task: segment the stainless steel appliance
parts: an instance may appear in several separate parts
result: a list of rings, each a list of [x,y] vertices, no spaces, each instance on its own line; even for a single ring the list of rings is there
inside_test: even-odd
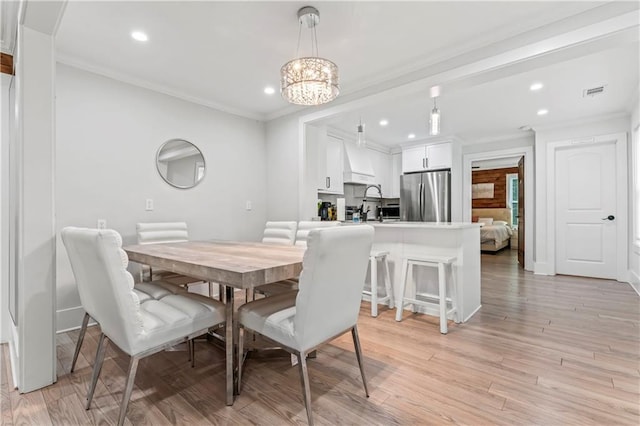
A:
[[[451,202],[450,198],[451,178],[451,174],[450,170],[437,171],[407,174],[401,175],[400,186],[400,213],[402,221],[446,222],[450,222],[451,218]]]
[[[382,218],[386,220],[389,219],[400,219],[400,208],[398,204],[389,204],[389,205],[378,207],[377,214],[378,217],[382,216]]]

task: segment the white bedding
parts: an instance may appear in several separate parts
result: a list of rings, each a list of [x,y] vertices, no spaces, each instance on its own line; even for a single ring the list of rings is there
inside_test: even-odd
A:
[[[511,228],[505,225],[488,225],[486,224],[480,228],[481,234],[481,243],[485,243],[491,241],[497,241],[499,242],[504,241],[510,238],[512,234]]]

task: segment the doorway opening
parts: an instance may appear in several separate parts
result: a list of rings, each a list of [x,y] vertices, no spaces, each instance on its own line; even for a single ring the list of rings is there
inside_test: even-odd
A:
[[[519,166],[523,161],[523,155],[515,155],[515,156],[472,161],[472,168],[471,187],[472,191],[471,214],[472,222],[480,222],[481,252],[494,254],[508,250],[520,251],[524,256],[524,239],[518,235],[518,228],[520,217],[524,218],[523,191],[524,175]],[[524,269],[524,260],[522,256],[518,264]]]
[[[505,249],[510,244],[518,248],[519,263],[526,271],[533,271],[534,267],[533,256],[533,221],[528,219],[533,217],[533,146],[527,146],[516,148],[463,154],[462,207],[462,220],[471,222],[476,215],[479,222],[480,214],[491,214],[490,219],[513,224],[513,208],[517,208],[517,233],[512,227],[508,241],[502,240],[502,244],[494,245],[493,251]],[[494,164],[502,162],[516,167],[507,173],[501,172],[504,178],[504,188],[500,189],[503,199],[501,207],[493,207],[498,211],[490,212],[486,210],[474,213],[475,209],[483,208],[487,209],[491,208],[490,200],[496,197],[496,181],[492,185],[481,185],[493,183],[476,181],[475,186],[473,180],[473,171],[493,163],[493,169],[500,169]],[[517,201],[513,203],[513,197],[508,201],[507,194],[508,189],[507,174],[517,174],[521,173],[522,178],[518,180]],[[490,196],[493,189],[493,198],[478,198]],[[511,208],[507,207],[507,202],[511,203]],[[502,169],[507,170],[503,163]]]

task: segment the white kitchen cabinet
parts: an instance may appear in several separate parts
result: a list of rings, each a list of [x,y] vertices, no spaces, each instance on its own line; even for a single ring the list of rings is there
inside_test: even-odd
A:
[[[402,153],[402,169],[403,173],[451,168],[452,161],[451,142],[427,145],[420,145],[404,149]]]
[[[388,194],[389,195],[385,194],[385,198],[400,198],[400,177],[402,174],[402,153],[395,153],[391,155],[391,173],[389,177],[390,185],[390,190]]]
[[[318,138],[317,145],[317,177],[318,175],[317,186],[318,192],[336,194],[344,194],[343,177],[343,140],[330,135],[324,134]]]

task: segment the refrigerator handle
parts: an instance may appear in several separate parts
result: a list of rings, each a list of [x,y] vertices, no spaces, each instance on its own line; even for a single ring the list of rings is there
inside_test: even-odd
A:
[[[419,205],[420,217],[420,221],[424,221],[423,216],[423,207],[424,189],[424,185],[425,184],[421,183],[419,185]]]

